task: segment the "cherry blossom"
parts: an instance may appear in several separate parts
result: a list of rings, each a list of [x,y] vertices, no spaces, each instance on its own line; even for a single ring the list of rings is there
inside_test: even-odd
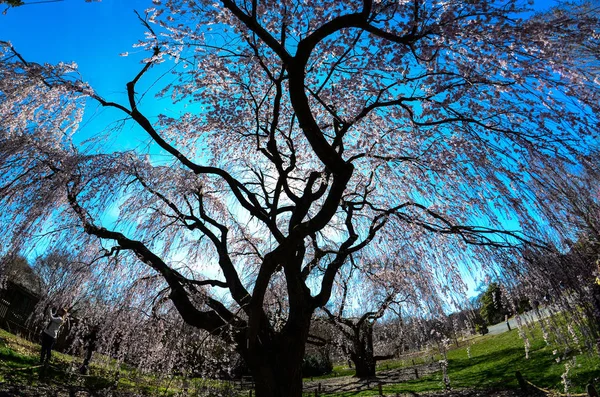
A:
[[[117,261],[132,280],[151,274],[161,280],[161,289],[187,325],[217,336],[241,355],[255,377],[257,396],[301,396],[301,365],[313,313],[335,298],[335,286],[351,271],[353,258],[373,256],[360,262],[360,270],[402,247],[403,258],[423,258],[391,272],[378,268],[374,272],[393,283],[408,273],[416,288],[404,285],[405,293],[417,293],[438,312],[466,291],[465,272],[501,273],[515,264],[505,258],[525,247],[565,246],[569,233],[566,213],[552,213],[548,200],[540,200],[539,186],[553,179],[547,169],[576,170],[596,148],[600,90],[588,65],[598,63],[593,51],[582,61],[575,53],[598,44],[598,16],[592,12],[575,12],[571,18],[558,11],[530,17],[528,5],[512,0],[470,2],[426,0],[408,1],[197,1],[175,0],[156,3],[140,18],[148,32],[135,47],[148,52],[137,74],[125,83],[127,102],[117,102],[79,76],[75,64],[44,65],[32,63],[8,43],[3,43],[0,58],[0,193],[0,217],[6,228],[6,250],[22,248],[44,233],[54,240],[92,247]],[[76,138],[86,102],[113,109],[145,135],[145,146],[125,151],[81,145]],[[160,84],[160,101],[170,101],[179,111],[161,115],[145,113],[144,104],[151,100],[136,89],[152,83]],[[173,71],[170,81],[148,82],[158,64],[169,64]],[[105,214],[118,202],[118,220],[109,222]],[[127,328],[115,340],[134,334]]]

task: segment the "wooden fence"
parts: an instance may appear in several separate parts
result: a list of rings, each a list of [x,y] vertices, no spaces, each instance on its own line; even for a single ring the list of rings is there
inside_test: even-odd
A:
[[[598,393],[594,385],[590,383],[586,387],[586,393],[573,394],[575,393],[564,394],[554,391],[547,390],[540,387],[524,379],[521,373],[517,370],[516,377],[520,388],[524,393],[528,394],[534,393],[541,394],[549,396],[566,397],[599,397]]]

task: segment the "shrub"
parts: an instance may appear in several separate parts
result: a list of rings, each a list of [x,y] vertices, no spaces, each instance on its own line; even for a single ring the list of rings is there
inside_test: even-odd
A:
[[[303,377],[308,377],[325,375],[331,373],[333,369],[333,365],[330,359],[327,355],[321,354],[311,354],[305,356],[302,367],[302,371]]]
[[[484,335],[488,333],[489,332],[488,328],[486,324],[482,323],[483,324],[476,324],[475,327],[476,332],[482,334],[480,335]]]

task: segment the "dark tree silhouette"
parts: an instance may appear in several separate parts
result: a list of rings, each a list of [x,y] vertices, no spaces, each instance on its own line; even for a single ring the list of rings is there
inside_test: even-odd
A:
[[[544,18],[515,18],[527,8],[514,1],[334,1],[328,2],[194,1],[172,0],[152,10],[141,19],[148,33],[138,46],[149,52],[138,73],[124,84],[128,98],[121,104],[78,78],[75,64],[39,65],[3,42],[0,58],[0,215],[6,230],[4,237],[12,249],[27,244],[33,234],[46,231],[50,219],[53,239],[93,248],[130,265],[133,278],[141,263],[162,279],[165,293],[187,324],[217,335],[241,354],[255,378],[257,397],[299,397],[302,392],[301,366],[313,312],[329,303],[336,280],[346,270],[351,258],[366,248],[385,253],[399,241],[410,242],[414,255],[435,252],[420,264],[423,284],[430,274],[441,289],[460,284],[461,274],[454,259],[471,257],[472,263],[485,263],[488,250],[540,243],[548,228],[543,201],[532,201],[531,180],[545,180],[545,166],[577,163],[597,134],[600,94],[586,66],[573,56],[573,47],[596,45],[598,18],[592,13],[565,20],[548,15]],[[108,146],[112,139],[97,140],[108,145],[87,147],[77,136],[86,100],[112,110],[143,135],[145,144],[128,151]],[[175,76],[158,92],[178,110],[158,115],[145,106],[150,97],[141,95],[153,83],[151,69],[170,62]],[[108,222],[104,215],[119,202],[118,222]],[[505,219],[518,219],[518,229],[505,230]]]

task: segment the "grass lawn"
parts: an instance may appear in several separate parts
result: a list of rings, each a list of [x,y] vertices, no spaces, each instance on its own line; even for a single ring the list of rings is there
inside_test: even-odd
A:
[[[571,366],[567,377],[570,382],[569,393],[584,393],[587,383],[594,383],[596,387],[600,386],[600,357],[595,354],[583,354],[579,350],[575,350],[562,359],[563,350],[553,354],[556,347],[548,346],[544,340],[540,330],[537,328],[527,333],[530,344],[528,360],[525,356],[524,343],[516,330],[497,335],[478,337],[468,342],[465,346],[448,351],[448,374],[453,388],[494,389],[517,388],[518,384],[515,374],[519,370],[524,378],[539,387],[564,393],[561,375],[565,372],[565,364]],[[443,390],[442,373],[440,371],[432,375],[398,384],[383,385],[384,394],[389,394]],[[378,366],[379,370],[410,367],[413,359],[384,361]],[[369,396],[378,394],[377,388],[369,390],[332,394],[339,397],[352,396]],[[337,365],[333,370],[339,375],[354,375],[354,370]],[[416,364],[431,360],[431,355],[423,356],[414,359]],[[470,346],[470,359],[467,351],[467,346]],[[555,361],[557,357],[561,357],[560,362]],[[333,375],[319,378],[326,379]],[[435,361],[441,357],[436,355]]]
[[[4,382],[10,385],[26,385],[34,387],[40,385],[62,388],[79,387],[88,391],[96,391],[109,389],[155,396],[172,396],[182,391],[184,387],[189,391],[193,392],[197,390],[216,389],[223,390],[232,386],[227,382],[199,379],[188,379],[184,386],[184,381],[178,376],[166,378],[141,373],[125,365],[121,365],[117,376],[115,361],[99,354],[92,362],[88,375],[83,376],[78,373],[78,369],[81,363],[81,359],[57,352],[52,352],[52,363],[44,372],[39,365],[39,356],[40,346],[0,329],[0,382]]]
[[[567,355],[566,359],[562,359],[561,352],[553,353],[556,347],[548,346],[544,340],[540,330],[536,327],[528,336],[530,344],[528,360],[525,356],[524,344],[516,329],[499,335],[481,337],[471,347],[471,358],[468,358],[466,347],[453,350],[448,353],[450,379],[454,387],[469,387],[484,388],[501,386],[506,387],[518,387],[515,372],[519,370],[525,379],[540,387],[562,392],[564,388],[561,376],[565,371],[565,365],[571,366],[567,377],[571,383],[570,392],[574,393],[583,392],[588,383],[597,383],[600,379],[600,356],[593,354],[582,354],[578,349]],[[561,358],[560,363],[555,360]]]
[[[0,329],[0,382],[12,384],[35,386],[41,384],[67,387],[72,386],[78,386],[92,390],[98,390],[110,387],[113,383],[107,371],[97,367],[93,368],[88,376],[79,376],[76,371],[79,366],[79,361],[72,356],[53,351],[52,356],[52,363],[44,372],[39,364],[40,345],[36,344]]]
[[[525,358],[524,344],[516,330],[498,335],[479,337],[466,342],[465,346],[448,351],[448,373],[453,388],[474,388],[478,389],[519,387],[514,373],[519,370],[525,379],[542,388],[564,392],[561,375],[565,372],[565,363],[570,366],[568,377],[571,384],[569,391],[573,393],[583,393],[588,383],[594,383],[598,388],[600,381],[600,357],[595,354],[583,354],[576,348],[563,359],[563,351],[553,354],[556,347],[546,345],[538,328],[527,333],[530,342],[529,359]],[[77,374],[79,359],[60,353],[53,353],[53,364],[45,376],[41,376],[38,364],[39,346],[0,329],[0,382],[35,386],[40,383],[61,386],[81,386],[93,391],[115,386],[115,365],[92,365],[89,376],[84,377]],[[130,368],[121,367],[116,388],[119,390],[166,396],[172,395],[181,390],[182,381],[178,378],[161,379],[154,376],[141,374]],[[397,384],[388,384],[383,387],[384,394],[388,394],[442,390],[442,375],[440,371],[430,375]],[[379,370],[412,367],[413,360],[417,365],[431,361],[431,353],[402,360],[390,360],[380,363]],[[227,386],[224,382],[193,379],[189,381],[190,390]],[[334,373],[320,378],[326,382],[328,378],[354,375],[354,370],[341,366],[334,367]],[[375,389],[336,394],[336,396],[367,396],[379,394]],[[467,353],[467,346],[470,346],[470,359]],[[440,360],[438,353],[433,360]],[[561,357],[560,362],[556,362],[556,357]]]

